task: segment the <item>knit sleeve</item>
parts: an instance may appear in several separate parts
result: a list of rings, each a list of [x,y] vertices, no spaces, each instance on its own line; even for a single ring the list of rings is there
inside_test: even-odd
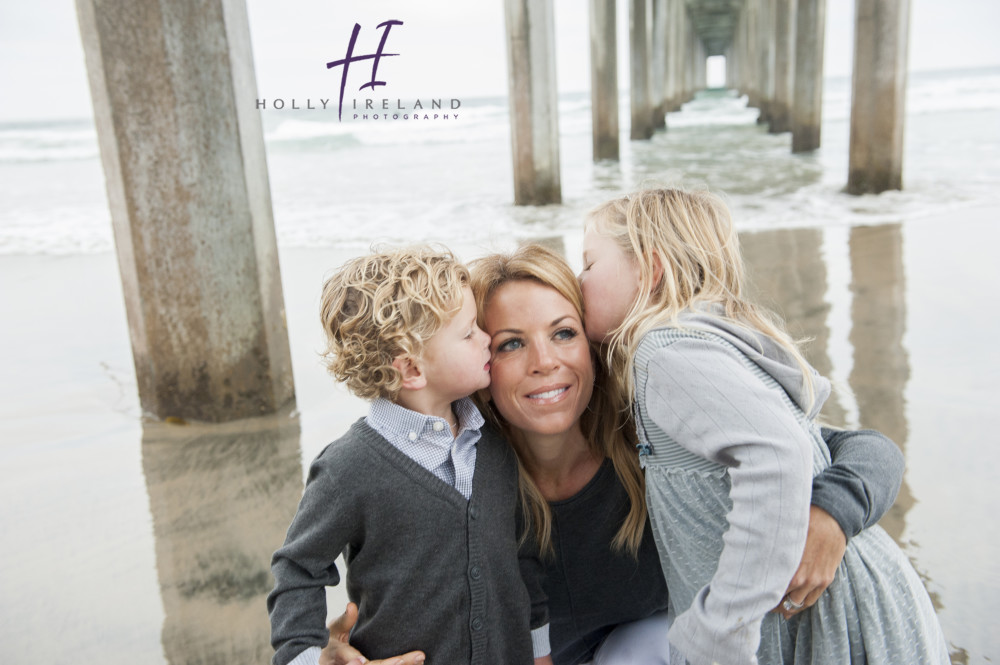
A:
[[[812,503],[829,513],[838,523],[849,539],[875,523],[892,507],[901,484],[905,466],[902,452],[894,442],[879,432],[871,430],[850,431],[822,428],[823,437],[831,452],[832,464],[813,480]]]
[[[653,422],[688,451],[726,466],[731,482],[730,496],[732,503],[718,567],[708,585],[699,590],[691,606],[677,617],[667,637],[693,665],[706,663],[739,664],[755,662],[762,618],[779,603],[802,555],[807,530],[811,475],[811,441],[784,401],[780,389],[770,389],[730,351],[714,341],[693,338],[678,340],[658,350],[651,359],[645,394],[639,396]]]
[[[274,665],[286,665],[309,647],[325,647],[328,641],[325,587],[339,584],[340,576],[334,561],[351,539],[353,529],[351,524],[358,516],[354,515],[360,508],[345,501],[342,482],[336,477],[342,470],[330,461],[329,447],[312,464],[304,493],[283,545],[272,557],[271,569],[276,584],[266,600],[272,628],[271,639],[275,652]]]

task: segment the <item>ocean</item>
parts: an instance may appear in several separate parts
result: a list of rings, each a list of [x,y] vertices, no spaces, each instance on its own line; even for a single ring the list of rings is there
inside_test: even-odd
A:
[[[457,110],[447,98],[435,113],[452,117],[426,120],[352,120],[351,101],[345,101],[344,122],[338,122],[335,98],[327,110],[290,109],[262,111],[277,239],[280,247],[346,247],[362,249],[377,242],[450,241],[491,245],[509,239],[575,234],[586,211],[597,203],[639,186],[660,184],[705,187],[726,195],[740,229],[848,226],[922,217],[1000,201],[1000,68],[910,74],[908,85],[902,191],[858,198],[841,193],[847,177],[851,80],[833,77],[825,82],[821,149],[805,155],[790,154],[790,134],[772,135],[756,122],[757,112],[731,90],[706,91],[667,118],[668,129],[643,142],[628,141],[628,94],[621,96],[621,161],[594,163],[591,157],[589,93],[560,94],[559,113],[562,206],[514,207],[508,106],[505,99],[461,99]],[[0,123],[0,254],[74,254],[112,251],[113,242],[95,130],[90,120]]]

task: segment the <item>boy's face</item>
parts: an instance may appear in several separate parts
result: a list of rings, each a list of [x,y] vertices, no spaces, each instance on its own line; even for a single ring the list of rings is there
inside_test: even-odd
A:
[[[476,322],[477,314],[475,301],[470,287],[463,287],[461,310],[425,343],[421,363],[427,382],[427,389],[450,402],[470,395],[480,389],[488,387],[490,382],[490,337],[478,327]]]

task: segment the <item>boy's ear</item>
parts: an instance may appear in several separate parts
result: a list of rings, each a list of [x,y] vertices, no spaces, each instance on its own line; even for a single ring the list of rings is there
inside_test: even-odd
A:
[[[427,382],[425,375],[423,373],[419,360],[408,354],[405,354],[395,357],[392,364],[400,373],[402,377],[402,383],[401,388],[409,390],[418,390],[426,386]]]

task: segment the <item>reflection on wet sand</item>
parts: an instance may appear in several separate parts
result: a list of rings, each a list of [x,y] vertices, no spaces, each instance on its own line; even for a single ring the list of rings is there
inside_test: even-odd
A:
[[[902,228],[898,223],[875,227],[856,227],[851,230],[849,243],[851,268],[852,322],[850,341],[854,350],[854,360],[849,382],[856,396],[862,426],[880,430],[896,442],[905,453],[908,436],[904,393],[910,374],[908,354],[903,344],[906,322],[905,281],[903,262]],[[880,523],[898,542],[905,529],[905,516],[915,503],[905,476],[895,505]]]
[[[161,638],[166,661],[172,665],[200,663],[268,663],[271,655],[265,597],[274,584],[268,568],[272,552],[280,545],[303,488],[298,418],[286,415],[219,425],[178,425],[143,423],[142,457],[153,521],[157,569],[165,615]]]
[[[825,298],[828,290],[826,266],[822,257],[823,230],[819,229],[783,229],[779,230],[740,234],[740,243],[748,269],[752,296],[759,303],[779,313],[787,324],[789,331],[794,338],[811,340],[804,349],[807,360],[824,376],[831,377],[833,365],[828,352],[830,332],[827,320],[831,307]],[[827,402],[822,413],[825,422],[835,426],[843,426],[845,422],[845,409],[835,392]]]

